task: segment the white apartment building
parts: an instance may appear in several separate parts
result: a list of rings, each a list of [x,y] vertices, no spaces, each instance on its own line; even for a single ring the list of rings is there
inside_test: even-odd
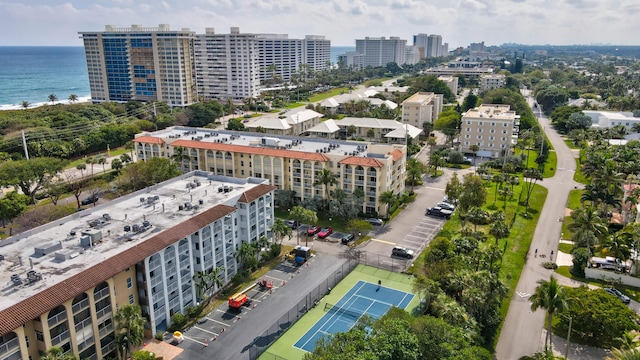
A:
[[[385,66],[389,63],[394,63],[401,65],[406,63],[406,40],[402,40],[398,37],[391,37],[387,39],[383,37],[376,38],[372,37],[365,37],[365,39],[356,39],[356,52],[360,54],[364,54],[363,67],[374,67]]]
[[[3,240],[1,249],[0,278],[5,287],[3,293],[12,295],[0,297],[0,351],[3,360],[37,359],[49,348],[56,346],[78,358],[92,360],[117,357],[114,315],[118,308],[126,304],[138,304],[145,319],[145,336],[163,333],[171,323],[171,317],[202,300],[196,286],[194,276],[199,271],[207,272],[217,267],[223,267],[220,277],[226,285],[237,271],[238,265],[234,255],[243,242],[253,242],[263,235],[269,237],[274,218],[274,187],[268,185],[266,180],[254,178],[231,178],[198,171],[192,172],[137,192],[88,209]]]
[[[430,92],[419,92],[412,95],[404,101],[402,103],[402,123],[409,124],[417,128],[422,129],[424,123],[431,123],[435,122],[442,111],[443,103],[443,95]]]
[[[147,101],[164,101],[171,106],[184,107],[197,101],[196,81],[193,46],[192,45],[195,33],[187,29],[172,31],[168,24],[161,24],[157,27],[143,27],[135,24],[128,28],[120,28],[107,24],[104,32],[78,32],[84,44],[91,95],[93,103],[113,101],[118,102],[126,102],[130,100]]]
[[[504,87],[506,83],[506,76],[503,74],[489,74],[481,76],[480,81],[480,91],[484,91],[496,89]]]
[[[281,77],[283,81],[290,81],[293,75],[301,72],[300,65],[305,64],[309,65],[310,69],[314,71],[318,71],[328,69],[330,65],[330,40],[326,40],[323,36],[315,36],[309,35],[302,39],[289,39],[287,34],[257,34],[258,46],[258,64],[260,71],[260,81],[263,83],[275,76]]]
[[[484,104],[479,107],[469,110],[463,114],[461,122],[460,145],[460,151],[467,153],[471,152],[470,145],[476,145],[480,148],[476,155],[478,156],[492,158],[497,158],[506,154],[509,150],[511,146],[517,142],[519,121],[520,116],[510,109],[509,105]]]
[[[194,43],[197,80],[197,88],[199,93],[205,100],[216,99],[222,100],[227,99],[240,100],[259,96],[260,84],[259,76],[260,72],[258,60],[258,42],[255,34],[241,34],[238,27],[232,27],[229,34],[216,34],[214,28],[206,28],[205,34],[196,35]]]
[[[413,65],[418,63],[420,60],[420,52],[418,47],[414,46],[406,46],[406,49],[405,64],[409,65]]]
[[[425,52],[425,57],[430,58],[443,56],[443,50],[442,37],[439,35],[433,34],[428,36],[427,41],[427,46]]]
[[[420,33],[418,34],[413,36],[413,46],[417,48],[420,56],[420,60],[426,58],[426,51],[428,43],[428,39],[429,35],[427,34]]]
[[[202,169],[220,175],[240,177],[250,176],[267,179],[276,188],[295,191],[298,199],[325,197],[326,193],[321,185],[313,185],[324,168],[339,176],[339,183],[329,189],[340,188],[350,195],[356,188],[363,190],[366,196],[363,205],[363,212],[385,214],[388,206],[379,201],[380,195],[388,190],[400,195],[404,190],[406,155],[406,144],[378,144],[366,142],[348,141],[304,137],[278,136],[257,133],[237,132],[185,127],[173,127],[154,132],[138,134],[134,140],[136,155],[138,159],[144,160],[155,157],[169,158],[173,154],[176,147],[182,147],[191,158],[179,164],[185,172]]]
[[[457,76],[447,75],[442,75],[438,77],[438,80],[445,82],[446,84],[451,90],[454,94],[458,94],[458,82],[459,80]]]
[[[634,117],[632,112],[601,111],[587,110],[582,110],[583,113],[588,116],[592,119],[592,127],[597,128],[609,128],[618,125],[625,126],[629,131],[634,124],[640,123],[640,117]]]
[[[352,68],[355,70],[360,70],[364,68],[365,55],[354,51],[349,51],[344,54],[338,55],[338,62],[339,66],[343,66],[347,68]]]

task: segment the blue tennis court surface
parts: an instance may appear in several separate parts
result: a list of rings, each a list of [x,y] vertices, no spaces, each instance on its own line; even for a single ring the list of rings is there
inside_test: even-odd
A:
[[[395,306],[404,310],[415,296],[412,294],[363,281],[358,281],[331,309],[325,309],[328,312],[321,317],[294,345],[295,347],[309,352],[313,351],[317,340],[324,336],[339,332],[345,332],[353,327],[357,320],[365,314],[372,318],[379,318],[383,316],[391,306]]]

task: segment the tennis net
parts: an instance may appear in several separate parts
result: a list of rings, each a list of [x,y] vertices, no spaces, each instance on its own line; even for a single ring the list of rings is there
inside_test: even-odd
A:
[[[352,318],[356,320],[367,314],[365,311],[361,311],[352,309],[348,309],[341,307],[329,303],[325,303],[324,311],[332,314],[336,314]]]

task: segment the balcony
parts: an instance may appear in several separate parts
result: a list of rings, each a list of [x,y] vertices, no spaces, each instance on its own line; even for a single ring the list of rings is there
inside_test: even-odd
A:
[[[110,334],[113,332],[114,328],[112,323],[110,323],[99,330],[99,334],[100,338],[102,338],[109,334]]]
[[[367,186],[377,187],[375,186],[377,186],[377,182],[373,181],[369,181],[371,180],[367,181]]]
[[[94,344],[95,341],[94,340],[93,336],[90,336],[90,337],[79,343],[78,344],[78,349],[79,351],[83,351],[85,349],[89,346]]]
[[[89,302],[88,298],[86,298],[77,303],[72,305],[72,313],[75,314],[89,306]]]
[[[49,317],[48,319],[48,323],[49,327],[53,327],[57,324],[67,319],[67,314],[66,310],[65,310],[61,312],[52,317]]]
[[[356,180],[354,181],[356,185],[364,185],[365,181],[364,183],[364,180]]]
[[[19,341],[17,337],[16,337],[0,345],[0,357],[18,348],[19,348]]]
[[[95,293],[94,294],[94,301],[97,302],[102,299],[108,296],[109,296],[109,289],[110,288],[106,287],[101,290]]]
[[[376,192],[374,191],[367,191],[366,194],[368,196],[372,196],[372,197],[376,196]]]
[[[365,174],[364,170],[356,170],[355,173],[357,175],[363,175]]]
[[[97,319],[100,319],[106,316],[111,314],[112,307],[110,306],[112,305],[108,305],[106,306],[100,310],[97,311],[96,314]]]
[[[51,339],[51,342],[54,346],[61,343],[63,341],[68,339],[69,337],[69,331],[67,330],[57,336]]]
[[[108,354],[115,349],[116,345],[115,341],[113,341],[109,343],[101,348],[101,349],[103,356],[107,354]]]
[[[78,332],[82,329],[86,327],[91,325],[91,317],[87,317],[87,318],[83,320],[79,323],[75,325],[75,331]]]

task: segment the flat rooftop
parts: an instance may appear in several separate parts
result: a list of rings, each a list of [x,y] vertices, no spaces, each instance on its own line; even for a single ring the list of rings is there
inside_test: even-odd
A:
[[[519,119],[520,116],[515,114],[517,113],[513,110],[510,110],[510,105],[500,105],[488,104],[472,109],[468,110],[463,116],[463,120],[466,118],[491,118],[499,120],[512,120]]]
[[[222,130],[215,130],[199,128],[181,127],[172,127],[165,129],[150,133],[144,133],[143,135],[150,136],[163,139],[165,142],[170,143],[176,140],[196,140],[205,143],[220,143],[261,148],[278,149],[283,149],[311,153],[318,153],[322,152],[326,154],[341,155],[353,155],[355,152],[357,156],[365,157],[369,156],[368,151],[368,143],[362,142],[290,136],[256,133],[238,132]]]
[[[212,175],[208,172],[192,172],[143,190],[79,212],[64,218],[0,241],[0,254],[4,259],[0,261],[0,311],[10,307],[107,259],[115,256],[166,230],[218,205],[234,206],[243,193],[261,184],[268,184],[267,180],[255,178],[243,179]]]

